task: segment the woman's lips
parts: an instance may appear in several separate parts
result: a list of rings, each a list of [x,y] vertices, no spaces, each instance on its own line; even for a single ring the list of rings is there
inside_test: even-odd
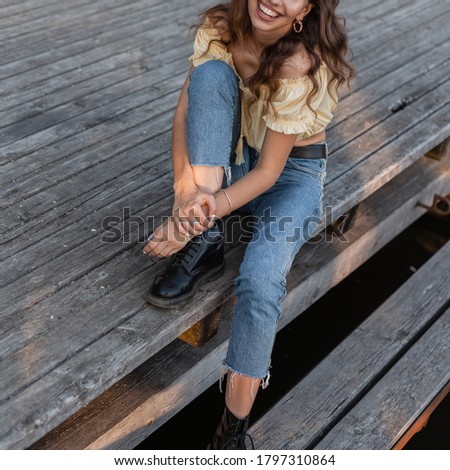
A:
[[[260,7],[261,3],[259,1],[257,4],[257,13],[260,18],[267,22],[271,22],[274,21],[280,17],[281,15],[274,17],[268,15],[263,12]],[[273,10],[272,10],[264,5],[263,4],[264,7],[273,12]]]

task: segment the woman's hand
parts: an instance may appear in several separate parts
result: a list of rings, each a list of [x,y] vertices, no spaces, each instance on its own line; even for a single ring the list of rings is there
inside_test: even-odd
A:
[[[194,236],[199,235],[209,228],[214,224],[214,217],[217,207],[216,201],[214,195],[201,190],[193,183],[191,184],[184,184],[181,190],[175,190],[175,196],[174,209],[172,215],[165,220],[161,225],[157,227],[149,238],[148,244],[144,247],[143,252],[149,255],[161,258],[171,256],[183,248]]]
[[[175,191],[174,209],[172,215],[175,226],[181,236],[195,236],[202,233],[213,225],[216,212],[217,206],[214,194],[208,193],[199,189],[193,182]]]
[[[148,255],[160,258],[171,256],[184,247],[189,242],[192,237],[179,235],[174,223],[173,217],[169,217],[159,226],[158,226],[150,236],[147,245],[144,247],[143,252]]]
[[[184,197],[180,199],[184,213],[181,208],[175,211],[177,214],[181,214],[178,219],[172,215],[165,220],[161,225],[156,228],[149,238],[147,244],[144,249],[144,253],[161,258],[171,256],[182,249],[194,236],[202,233],[214,224],[214,219],[209,217],[210,209],[216,206],[214,195],[198,190],[188,193],[184,193]],[[188,225],[188,230],[183,229],[184,225]],[[198,223],[191,222],[192,219]]]

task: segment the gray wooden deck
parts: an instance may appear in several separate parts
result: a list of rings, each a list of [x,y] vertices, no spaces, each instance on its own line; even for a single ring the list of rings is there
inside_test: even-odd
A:
[[[27,448],[177,338],[184,331],[231,296],[232,279],[244,247],[235,243],[227,246],[228,271],[222,279],[206,286],[187,309],[164,312],[145,304],[145,294],[153,274],[165,264],[142,255],[143,239],[152,228],[148,221],[168,214],[172,204],[170,139],[171,121],[180,88],[187,74],[191,43],[186,34],[200,9],[213,3],[209,1],[111,0],[86,1],[4,0],[0,7],[0,126],[2,193],[2,263],[1,314],[0,448]],[[357,74],[352,93],[344,92],[327,137],[331,152],[325,188],[325,205],[333,208],[330,222],[392,180],[450,134],[450,47],[449,34],[450,6],[446,0],[438,0],[427,6],[416,0],[365,0],[342,2],[341,11],[346,16]],[[120,220],[121,239],[105,243],[105,221],[112,216]]]

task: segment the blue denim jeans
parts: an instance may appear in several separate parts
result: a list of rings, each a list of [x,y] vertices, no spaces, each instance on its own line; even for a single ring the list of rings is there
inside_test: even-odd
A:
[[[276,334],[277,323],[281,312],[281,302],[286,293],[286,278],[295,257],[304,243],[311,237],[323,213],[323,189],[326,172],[326,158],[289,158],[277,182],[269,189],[238,209],[240,213],[252,214],[253,235],[247,246],[237,275],[234,281],[236,297],[227,353],[222,362],[219,385],[221,386],[224,373],[229,369],[232,381],[235,373],[262,380],[261,387],[266,389],[270,377],[271,355]],[[259,153],[244,141],[244,164],[234,165],[234,152],[240,133],[240,97],[238,80],[232,68],[223,61],[211,60],[193,69],[188,90],[187,133],[187,146],[191,166],[222,166],[226,170],[222,188],[232,184],[254,168],[259,158]]]

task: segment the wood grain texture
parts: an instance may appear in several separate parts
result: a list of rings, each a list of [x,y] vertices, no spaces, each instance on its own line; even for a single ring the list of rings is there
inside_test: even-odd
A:
[[[450,392],[450,381],[442,390],[433,400],[426,408],[424,412],[418,417],[406,432],[402,436],[400,440],[395,443],[394,447],[391,448],[394,450],[402,450],[409,441],[415,434],[423,429],[427,424],[431,415],[446,397]],[[442,431],[445,432],[445,429]]]
[[[450,308],[411,346],[411,348],[332,429],[315,447],[315,449],[360,449],[376,450],[391,449],[433,400],[450,382]],[[411,308],[408,304],[404,308]]]

